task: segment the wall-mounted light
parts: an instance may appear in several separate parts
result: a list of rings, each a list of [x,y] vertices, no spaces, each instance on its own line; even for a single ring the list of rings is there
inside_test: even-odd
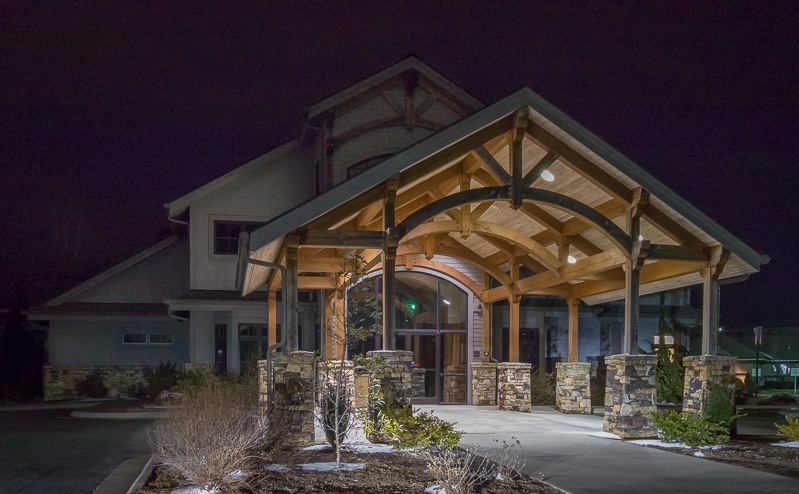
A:
[[[543,180],[550,182],[554,181],[555,178],[553,174],[548,170],[544,170],[540,175]]]
[[[477,308],[473,312],[474,315],[478,317],[483,317],[483,305],[480,303],[478,303]]]

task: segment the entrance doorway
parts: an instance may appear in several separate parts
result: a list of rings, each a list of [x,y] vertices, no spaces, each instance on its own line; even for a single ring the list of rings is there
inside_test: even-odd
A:
[[[396,349],[414,352],[411,368],[412,396],[413,403],[424,404],[465,404],[467,397],[467,344],[465,331],[438,331],[434,332],[410,331],[398,331],[396,337]]]

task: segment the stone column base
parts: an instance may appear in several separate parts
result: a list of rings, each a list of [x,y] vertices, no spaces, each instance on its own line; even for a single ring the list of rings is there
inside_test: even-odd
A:
[[[690,356],[682,358],[685,370],[684,393],[682,412],[700,415],[703,413],[705,396],[707,392],[715,386],[720,385],[728,387],[732,392],[732,399],[734,399],[734,368],[737,363],[737,357],[701,355],[703,356]]]
[[[556,410],[563,413],[586,414],[592,414],[590,378],[591,366],[589,362],[569,362],[567,363],[556,363]]]
[[[498,409],[512,411],[531,412],[531,364],[527,363],[506,362],[497,364],[498,376],[497,380],[498,384]]]
[[[474,362],[471,364],[472,378],[472,404],[479,406],[497,406],[497,363],[483,362]]]
[[[412,394],[412,380],[410,364],[413,359],[413,352],[409,351],[383,350],[366,352],[368,357],[376,358],[380,358],[384,361],[384,365],[374,372],[374,377],[381,379],[381,384],[383,392],[385,403],[396,406],[410,406]]]
[[[623,438],[653,438],[657,436],[657,429],[651,418],[651,414],[656,412],[656,395],[655,372],[657,357],[653,355],[616,355],[606,357],[607,374],[603,431],[615,434]]]
[[[314,409],[315,405],[314,394],[314,352],[295,351],[285,355],[275,356],[273,361],[274,389],[274,412],[276,419],[285,422],[285,434],[290,445],[301,446],[313,445],[315,440],[314,427]]]

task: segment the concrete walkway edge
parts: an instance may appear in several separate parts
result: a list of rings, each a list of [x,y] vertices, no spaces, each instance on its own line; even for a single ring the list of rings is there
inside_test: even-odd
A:
[[[131,458],[125,461],[115,468],[112,472],[93,492],[93,494],[134,494],[143,486],[153,470],[153,455],[143,455],[137,457]]]

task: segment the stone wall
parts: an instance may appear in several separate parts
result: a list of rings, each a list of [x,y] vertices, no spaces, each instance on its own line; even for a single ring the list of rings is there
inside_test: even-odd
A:
[[[105,398],[133,398],[141,389],[146,389],[147,383],[145,376],[146,366],[45,366],[43,370],[44,378],[44,400],[48,401],[78,399],[92,397],[80,392],[81,384],[97,375],[107,390]]]
[[[472,404],[478,406],[497,406],[497,364],[488,362],[474,362],[471,364],[472,376]]]
[[[587,362],[570,362],[568,363],[556,363],[556,409],[563,413],[592,414],[590,381],[591,365]]]
[[[314,444],[314,410],[315,406],[314,393],[314,352],[295,351],[288,354],[280,354],[273,359],[274,391],[273,412],[286,423],[286,434],[288,443],[296,446],[305,446]]]
[[[605,361],[607,366],[607,379],[605,399],[605,409],[603,431],[618,435],[623,438],[648,438],[657,436],[657,429],[649,416],[656,411],[656,401],[655,370],[657,357],[652,355],[615,355],[606,357]]]
[[[183,365],[183,372],[197,372],[207,374],[214,374],[214,364],[210,363],[199,363],[185,362]]]
[[[380,358],[385,362],[383,366],[374,372],[374,377],[381,379],[381,384],[383,392],[385,403],[397,406],[406,406],[411,404],[412,390],[412,380],[410,364],[413,359],[413,353],[409,351],[397,351],[381,350],[367,352],[367,357]]]
[[[502,410],[527,412],[531,412],[531,364],[527,363],[506,362],[497,364],[498,399],[498,408]]]
[[[734,399],[735,380],[734,375],[734,369],[737,363],[737,358],[728,356],[715,356],[704,355],[683,357],[683,363],[685,370],[683,412],[701,415],[703,412],[705,395],[716,385],[726,386],[731,391],[731,399]]]
[[[347,360],[343,362],[343,371],[341,368],[342,362],[339,360],[328,360],[317,363],[317,373],[318,385],[317,392],[319,393],[318,400],[322,398],[324,390],[323,386],[327,385],[333,391],[339,378],[343,379],[343,388],[350,400],[352,406],[355,406],[355,374],[352,361]]]
[[[426,394],[426,369],[417,367],[413,367],[410,369],[411,373],[411,392],[412,398],[425,398]]]

